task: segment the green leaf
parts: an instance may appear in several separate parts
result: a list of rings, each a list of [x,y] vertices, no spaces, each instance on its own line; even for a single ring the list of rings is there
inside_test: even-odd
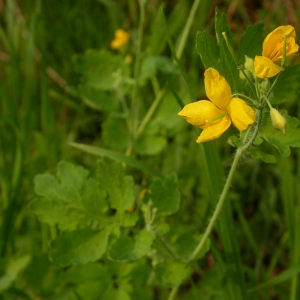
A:
[[[81,75],[81,81],[84,85],[92,87],[96,89],[107,90],[113,89],[116,82],[118,78],[123,77],[128,75],[128,68],[125,63],[122,57],[111,53],[105,50],[95,50],[89,49],[83,54],[76,55],[73,57],[73,61],[75,64],[76,69]]]
[[[237,91],[240,84],[241,84],[241,80],[239,77],[239,71],[233,58],[229,50],[224,37],[223,34],[225,32],[228,40],[233,50],[234,47],[234,39],[232,33],[228,24],[227,16],[223,13],[220,12],[218,8],[216,8],[215,15],[215,26],[216,36],[220,50],[221,62],[222,68],[219,70],[220,74],[224,76],[228,82],[233,92]]]
[[[98,184],[101,190],[106,190],[108,197],[108,201],[111,207],[117,211],[116,213],[121,223],[125,222],[124,221],[124,212],[133,206],[135,200],[134,187],[134,182],[132,176],[125,176],[124,168],[121,163],[110,161],[99,160],[97,163],[97,174]]]
[[[141,66],[141,70],[139,78],[139,82],[142,86],[143,85],[145,84],[147,79],[152,77],[156,75],[158,71],[168,74],[179,74],[178,70],[174,65],[172,61],[168,58],[163,56],[155,56],[149,57],[148,55],[143,61]]]
[[[137,153],[144,155],[153,155],[157,154],[162,151],[165,147],[167,143],[166,138],[162,136],[154,135],[143,135],[137,142],[136,149]]]
[[[206,70],[207,69],[211,67],[217,70],[220,70],[221,68],[220,54],[220,50],[216,42],[213,37],[209,35],[206,31],[202,31],[204,32],[198,32],[196,38],[196,48],[199,55]]]
[[[162,262],[164,263],[160,263],[155,266],[155,273],[157,281],[161,284],[167,287],[171,287],[171,288],[179,286],[183,281],[190,273],[190,271],[189,267],[185,264],[177,262]]]
[[[76,143],[69,143],[71,146],[85,152],[95,155],[103,157],[107,157],[113,160],[121,162],[127,164],[140,170],[151,175],[161,177],[160,173],[154,170],[147,165],[140,161],[132,157],[127,156],[122,153],[110,150],[103,148]]]
[[[262,126],[258,134],[257,138],[262,138],[268,142],[275,147],[276,147],[279,152],[284,156],[290,156],[290,147],[300,147],[300,124],[298,119],[288,116],[286,111],[279,111],[285,117],[287,124],[286,134],[283,133],[274,129],[270,118],[269,111],[265,111],[263,115]]]
[[[123,120],[114,116],[110,116],[103,122],[102,127],[102,138],[104,143],[107,147],[119,150],[125,150],[128,146],[129,142],[129,138],[128,129],[127,131],[125,120]]]
[[[278,81],[275,86],[272,92],[271,96],[270,101],[273,105],[276,104],[282,103],[288,101],[290,101],[298,97],[299,93],[300,83],[300,65],[296,65],[292,66],[287,68],[287,69],[280,73]]]
[[[155,178],[151,184],[148,192],[145,197],[145,202],[152,201],[153,207],[157,208],[159,214],[165,216],[173,214],[179,209],[180,197],[177,176],[174,172],[163,179],[159,178]]]
[[[255,147],[253,147],[249,149],[249,153],[250,153],[252,157],[260,159],[266,163],[276,163],[277,161],[276,157],[273,155],[266,153],[263,151]]]
[[[102,111],[106,111],[110,112],[112,111],[116,111],[119,105],[118,104],[118,99],[111,93],[104,91],[100,89],[97,89],[88,85],[80,84],[79,87],[79,94],[78,96],[82,98],[84,103],[91,108],[95,110]]]
[[[73,264],[84,264],[88,262],[92,262],[100,259],[105,252],[107,247],[108,237],[110,233],[110,228],[106,228],[100,231],[96,231],[89,229],[80,229],[70,232],[62,232],[56,239],[51,242],[49,256],[52,261],[59,264],[64,267]]]
[[[60,161],[57,167],[57,178],[49,174],[37,175],[34,180],[35,188],[35,192],[40,198],[31,202],[29,206],[32,211],[37,214],[40,220],[51,225],[58,224],[59,228],[63,230],[73,230],[80,224],[86,224],[96,219],[102,225],[109,223],[108,218],[103,215],[108,206],[105,200],[105,190],[100,190],[95,180],[91,178],[87,178],[88,174],[87,170],[80,166],[76,166],[64,161]]]
[[[236,64],[228,48],[224,37],[221,33],[225,32],[228,40],[232,48],[234,47],[234,39],[229,27],[226,15],[222,13],[216,7],[215,18],[215,26],[217,42],[210,36],[204,31],[197,34],[197,38],[196,42],[197,50],[206,69],[211,67],[217,70],[221,75],[225,77],[229,84],[233,92],[237,91],[243,84],[239,76],[239,72],[237,68]]]
[[[257,23],[248,27],[242,37],[240,43],[239,47],[236,53],[237,58],[239,63],[243,64],[245,60],[245,54],[249,57],[254,59],[256,55],[261,55],[262,51],[263,37],[263,33],[264,25],[261,21]]]
[[[0,281],[0,292],[2,292],[10,287],[16,279],[19,274],[20,273],[24,270],[29,263],[31,259],[32,258],[28,255],[23,255],[25,256],[10,258],[6,266],[4,274],[1,274]],[[2,261],[1,264],[3,263]],[[1,268],[3,267],[2,265]]]
[[[134,239],[127,237],[122,237],[116,240],[111,246],[108,252],[108,258],[115,261],[119,261],[124,262],[129,261],[133,261],[138,259],[150,252],[152,243],[156,235],[144,229],[134,236]]]

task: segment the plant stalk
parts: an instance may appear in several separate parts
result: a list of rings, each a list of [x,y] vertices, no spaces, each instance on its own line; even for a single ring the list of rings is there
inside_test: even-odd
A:
[[[256,116],[257,121],[256,124],[248,142],[246,137],[244,140],[244,144],[238,148],[236,153],[229,173],[222,192],[214,212],[204,233],[200,242],[196,247],[192,254],[188,260],[189,263],[194,260],[202,249],[209,236],[210,235],[219,216],[224,204],[230,187],[232,182],[233,177],[240,159],[245,150],[250,146],[257,135],[261,120],[261,111],[257,109]],[[247,133],[249,134],[251,129],[249,129]]]

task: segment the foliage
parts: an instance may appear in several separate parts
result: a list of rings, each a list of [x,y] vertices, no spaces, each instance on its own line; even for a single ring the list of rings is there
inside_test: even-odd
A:
[[[21,299],[102,299],[107,300],[200,299],[299,299],[300,234],[299,213],[300,146],[299,107],[300,67],[297,62],[284,68],[277,77],[261,79],[247,73],[253,86],[241,76],[246,56],[253,59],[261,54],[264,39],[271,30],[283,24],[291,24],[297,29],[298,9],[290,11],[282,2],[272,11],[265,0],[257,7],[254,3],[233,5],[230,1],[213,2],[180,0],[168,3],[160,1],[52,1],[5,0],[0,13],[0,62],[1,66],[0,105],[0,300]],[[203,77],[204,69],[213,68],[226,78],[233,93],[261,114],[261,120],[252,125],[248,133],[231,128],[217,140],[201,144],[195,142],[199,132],[194,130],[177,115],[184,104],[206,98]],[[228,168],[246,144],[248,148],[243,152],[227,193],[226,200],[207,238],[206,233],[228,177]],[[267,101],[281,113],[287,122],[286,135],[274,129]],[[128,43],[114,50],[109,46],[117,29],[124,29],[129,35]]]

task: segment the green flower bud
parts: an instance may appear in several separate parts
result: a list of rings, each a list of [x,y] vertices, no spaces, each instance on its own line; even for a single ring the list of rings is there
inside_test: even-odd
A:
[[[245,62],[244,66],[246,70],[247,70],[251,73],[254,74],[254,60],[251,58],[245,55]]]
[[[270,113],[272,124],[275,129],[280,131],[285,134],[286,129],[287,125],[287,123],[285,119],[279,112],[279,111],[273,108],[271,108],[270,111]]]
[[[245,80],[246,80],[246,78],[241,70],[240,69],[239,74],[240,79]],[[249,78],[251,74],[248,70],[245,69],[244,71]]]

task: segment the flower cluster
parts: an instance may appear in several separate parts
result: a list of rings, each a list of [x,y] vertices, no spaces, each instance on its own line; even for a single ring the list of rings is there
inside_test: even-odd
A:
[[[228,129],[232,123],[238,130],[243,131],[256,121],[256,114],[253,108],[248,105],[244,100],[232,96],[231,88],[224,77],[220,75],[218,71],[212,68],[208,68],[204,73],[205,81],[205,88],[207,96],[210,101],[206,100],[201,100],[187,105],[177,114],[187,119],[185,120],[198,128],[203,129],[196,142],[200,143],[215,139],[222,135]],[[263,43],[263,47],[262,56],[257,56],[253,59],[246,57],[245,65],[245,70],[241,78],[251,73],[255,78],[270,78],[276,76],[295,55],[299,47],[295,41],[296,34],[294,28],[290,25],[279,27],[267,35]],[[272,122],[274,128],[284,133],[286,129],[287,124],[283,116],[275,109],[271,105],[266,96],[258,94],[256,99],[260,104],[260,108],[265,106],[263,104],[267,102],[270,108],[270,115]],[[255,107],[256,100],[253,101]]]

